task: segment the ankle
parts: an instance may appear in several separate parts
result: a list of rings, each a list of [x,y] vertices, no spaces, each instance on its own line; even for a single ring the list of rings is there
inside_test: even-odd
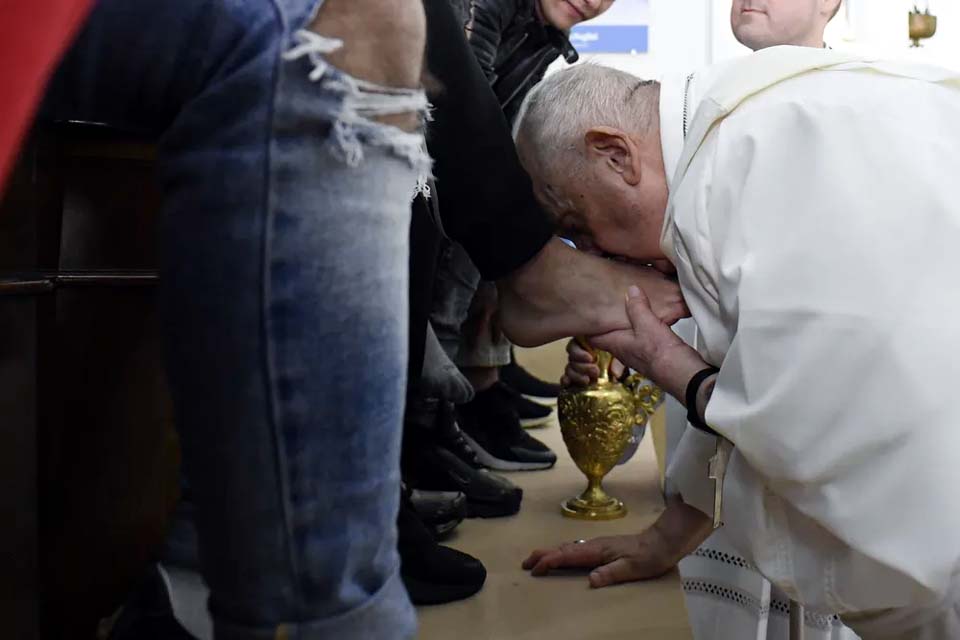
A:
[[[469,367],[463,369],[463,373],[469,381],[477,393],[481,392],[492,388],[499,380],[499,367]]]

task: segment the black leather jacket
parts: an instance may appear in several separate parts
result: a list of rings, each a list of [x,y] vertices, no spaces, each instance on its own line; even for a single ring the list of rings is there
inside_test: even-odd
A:
[[[576,62],[579,56],[564,32],[541,22],[534,0],[451,0],[463,19],[466,36],[483,71],[494,90],[509,121],[512,122],[526,93],[542,78],[548,66],[561,54],[568,63]]]

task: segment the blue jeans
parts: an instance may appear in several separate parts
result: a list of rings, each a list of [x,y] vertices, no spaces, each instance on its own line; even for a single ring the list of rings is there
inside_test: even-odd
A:
[[[163,192],[161,294],[168,367],[186,471],[197,513],[202,572],[212,592],[209,603],[218,640],[412,637],[416,619],[399,576],[395,523],[399,494],[399,451],[407,357],[408,231],[411,198],[419,179],[430,171],[421,132],[407,133],[367,118],[391,112],[421,111],[426,105],[421,91],[381,88],[359,81],[324,63],[322,55],[337,44],[302,31],[324,0],[101,0],[52,84],[44,109],[47,117],[92,120],[149,131],[159,136],[159,180]]]

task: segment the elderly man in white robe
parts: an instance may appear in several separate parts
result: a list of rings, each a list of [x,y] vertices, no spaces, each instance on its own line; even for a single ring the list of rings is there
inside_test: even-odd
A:
[[[837,613],[865,640],[895,638],[926,640],[960,637],[960,510],[953,507],[955,487],[960,486],[960,438],[951,400],[960,368],[951,355],[960,345],[960,295],[953,290],[960,265],[960,209],[952,179],[960,167],[960,77],[936,68],[869,60],[826,50],[778,46],[701,74],[695,100],[688,86],[660,86],[608,68],[581,66],[553,75],[531,93],[517,123],[518,148],[544,203],[578,245],[646,263],[668,260],[675,268],[700,333],[699,353],[687,346],[649,312],[645,296],[635,289],[626,304],[634,329],[592,339],[686,404],[692,421],[669,468],[669,504],[653,528],[631,538],[604,539],[534,552],[524,565],[538,575],[560,567],[587,567],[593,587],[660,575],[700,544],[713,530],[712,517],[719,508],[729,539],[741,556],[784,592],[814,612]],[[720,441],[733,446],[719,505],[706,469]]]
[[[802,635],[803,640],[855,640],[857,636],[841,622],[835,614],[804,611],[783,592],[760,575],[732,546],[725,531],[720,528],[679,564],[690,623],[696,640],[785,640]],[[826,46],[824,34],[827,26],[840,10],[841,0],[731,0],[730,20],[732,32],[739,42],[754,51],[780,45],[791,45],[821,48]],[[671,456],[687,424],[682,405],[670,401],[667,410],[667,457]],[[695,322],[684,320],[683,325],[673,327],[677,334],[688,338],[695,337]]]
[[[804,640],[855,640],[857,635],[844,626],[836,615],[803,611],[784,593],[761,576],[732,546],[723,528],[716,531],[695,550],[679,563],[679,567],[690,624],[695,640],[786,640],[802,628]],[[730,26],[737,41],[755,51],[785,44],[819,48],[826,47],[824,35],[827,26],[841,8],[841,0],[731,0]],[[567,383],[585,384],[599,374],[592,355],[572,340],[568,346],[570,361],[565,378]],[[685,408],[678,402],[669,399],[666,408],[666,459],[671,458],[687,425]],[[681,320],[672,329],[690,344],[696,344],[695,323],[691,320]],[[697,73],[684,80],[688,97],[695,101],[700,84]],[[667,78],[663,82],[671,87],[680,86],[677,78]],[[667,125],[679,128],[683,124],[667,117]],[[672,106],[669,97],[660,108]]]

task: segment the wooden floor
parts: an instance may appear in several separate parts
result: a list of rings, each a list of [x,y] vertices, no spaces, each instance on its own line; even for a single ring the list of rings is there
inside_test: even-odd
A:
[[[478,557],[488,569],[488,579],[480,594],[462,602],[420,609],[420,640],[618,640],[622,639],[687,640],[691,639],[678,575],[674,573],[655,581],[591,591],[584,573],[533,579],[519,567],[522,560],[532,548],[578,539],[635,532],[652,522],[662,508],[654,449],[649,432],[636,455],[627,465],[615,469],[604,484],[610,493],[624,500],[631,512],[624,519],[611,522],[582,522],[561,517],[559,502],[581,491],[586,482],[567,454],[556,421],[546,428],[530,431],[558,453],[558,464],[549,471],[505,473],[525,490],[521,512],[512,518],[466,520],[447,544]],[[562,345],[550,345],[539,350],[520,352],[518,359],[541,376],[557,379],[563,362]]]

